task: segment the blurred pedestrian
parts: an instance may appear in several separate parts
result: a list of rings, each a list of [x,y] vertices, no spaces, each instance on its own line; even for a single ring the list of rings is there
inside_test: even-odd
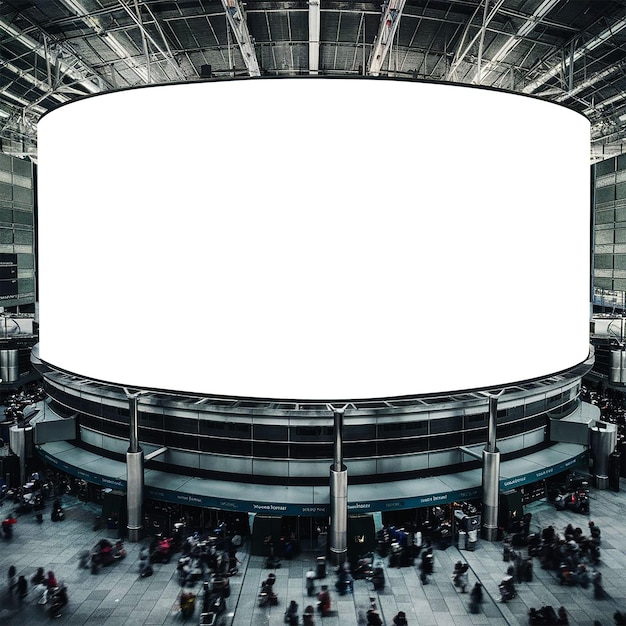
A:
[[[480,582],[476,582],[470,593],[470,600],[469,607],[470,613],[476,614],[480,612],[480,606],[483,600],[483,595],[482,586]]]
[[[25,598],[28,592],[28,583],[24,575],[20,575],[17,582],[16,586],[18,595],[20,602]]]
[[[14,565],[9,566],[8,575],[8,593],[11,595],[16,584],[16,569]]]

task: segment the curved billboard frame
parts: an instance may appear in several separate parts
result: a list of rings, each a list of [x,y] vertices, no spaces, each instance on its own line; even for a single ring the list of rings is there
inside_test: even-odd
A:
[[[508,92],[443,83],[373,79],[303,77],[181,83],[110,92],[69,103],[44,116],[39,122],[39,253],[41,358],[59,367],[95,379],[131,386],[233,396],[316,399],[396,397],[504,385],[564,370],[587,359],[589,307],[589,123],[583,116],[562,106]]]

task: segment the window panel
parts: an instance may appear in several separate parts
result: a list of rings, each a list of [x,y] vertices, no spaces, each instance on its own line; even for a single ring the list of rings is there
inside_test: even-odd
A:
[[[367,441],[369,442],[349,443],[344,443],[344,456],[352,458],[367,457],[376,456],[377,452],[376,441]],[[332,451],[331,456],[332,458]]]
[[[254,440],[252,448],[254,457],[255,456],[280,459],[287,459],[289,454],[289,447],[287,443],[278,443]]]
[[[595,199],[596,203],[600,204],[606,202],[610,202],[615,200],[615,185],[610,185],[605,187],[600,188],[596,188],[595,195]]]
[[[16,244],[23,245],[32,245],[33,241],[33,230],[26,230],[16,229],[14,235],[14,240]]]
[[[543,413],[545,410],[545,400],[542,399],[537,401],[527,404],[525,408],[525,413],[526,417],[535,415],[539,413]]]
[[[611,210],[597,211],[595,213],[595,224],[606,224],[614,222],[614,212],[611,208]]]
[[[459,447],[462,443],[462,432],[452,433],[444,435],[431,436],[429,442],[429,449],[432,451]]]
[[[447,433],[461,430],[463,426],[463,421],[461,417],[455,417],[451,418],[444,418],[434,419],[430,421],[430,434],[441,433]]]
[[[254,424],[253,435],[254,440],[281,441],[288,441],[288,429],[286,426],[282,426],[275,424]]]
[[[620,231],[620,237],[626,237],[626,229],[618,229],[614,231],[610,229],[603,230],[596,230],[594,234],[595,243],[600,245],[605,244],[614,244],[614,232],[615,234],[615,242],[618,243],[618,237],[617,232]]]
[[[611,158],[600,162],[595,165],[596,176],[600,176],[615,171],[615,158]]]
[[[326,443],[321,444],[307,443],[292,443],[290,445],[290,457],[294,459],[333,459],[333,446]]]
[[[14,213],[14,223],[19,224],[33,225],[33,213],[29,211],[25,211],[15,210]]]
[[[198,434],[198,419],[189,419],[176,416],[172,416],[164,415],[164,426],[166,431],[170,431],[172,433],[185,433]]]
[[[225,439],[209,437],[199,437],[198,442],[200,451],[207,453],[224,454],[228,454],[238,456],[252,456],[252,444],[250,441],[233,439]]]

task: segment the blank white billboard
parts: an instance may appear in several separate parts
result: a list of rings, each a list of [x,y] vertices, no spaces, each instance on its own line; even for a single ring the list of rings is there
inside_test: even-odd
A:
[[[83,376],[130,386],[226,395],[300,399],[357,399],[409,395],[506,385],[568,369],[588,357],[589,287],[589,121],[562,106],[510,93],[446,84],[388,80],[302,77],[174,84],[107,93],[63,106],[40,119],[38,134],[40,356],[44,361]]]

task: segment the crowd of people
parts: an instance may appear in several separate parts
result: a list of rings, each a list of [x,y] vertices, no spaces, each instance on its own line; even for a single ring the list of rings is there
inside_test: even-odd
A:
[[[4,412],[4,420],[13,422],[19,425],[24,425],[24,421],[28,416],[27,408],[45,399],[46,395],[42,385],[39,383],[31,383],[19,389],[17,392],[9,394],[7,397],[2,398],[2,403],[5,407]]]
[[[58,581],[53,571],[49,570],[46,574],[44,567],[39,567],[34,575],[30,578],[30,587],[29,582],[24,574],[17,575],[17,571],[15,566],[11,565],[8,570],[8,574],[7,591],[10,596],[16,595],[20,606],[28,595],[30,591],[39,596],[38,603],[42,605],[48,605],[48,612],[51,618],[56,618],[61,617],[63,609],[68,603],[67,587]]]

